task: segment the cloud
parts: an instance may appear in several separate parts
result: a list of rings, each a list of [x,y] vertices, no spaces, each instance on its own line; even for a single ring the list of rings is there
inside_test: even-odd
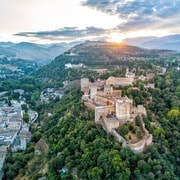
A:
[[[20,32],[15,34],[16,37],[22,37],[34,40],[61,41],[71,41],[85,39],[111,39],[111,36],[122,36],[122,38],[126,36],[148,36],[146,35],[155,36],[161,36],[169,34],[177,33],[178,35],[180,29],[179,25],[180,13],[179,9],[180,5],[180,0],[158,0],[160,1],[154,0],[97,0],[82,0],[82,6],[87,10],[91,9],[97,16],[97,12],[103,14],[98,21],[98,16],[96,17],[93,16],[93,22],[99,22],[91,26],[91,25],[78,26],[82,28],[78,28],[77,24],[72,24],[73,27],[67,27],[61,28],[57,30],[44,31],[32,32],[34,31],[24,32]],[[112,18],[112,19],[117,18],[117,22],[115,25],[106,27],[101,25],[107,22],[110,22],[105,18],[104,14]],[[87,22],[92,18],[85,18]],[[59,27],[67,26],[63,24]],[[83,13],[81,15],[83,20]],[[74,19],[80,19],[79,17]],[[133,33],[137,31],[137,34]],[[112,20],[111,23],[109,24],[113,24]]]
[[[172,24],[178,28],[179,24],[177,23],[177,19],[179,19],[180,15],[179,6],[180,8],[180,1],[178,0],[158,0],[160,1],[154,0],[120,0],[122,1],[116,0],[87,0],[82,4],[85,6],[91,7],[109,14],[119,16],[119,18],[126,20],[124,23],[120,23],[118,27],[122,32],[125,31],[136,30],[139,28],[145,28],[162,27],[162,23],[163,24],[163,28],[168,28]]]
[[[77,38],[79,39],[81,38],[85,38],[90,36],[95,38],[101,34],[103,35],[104,34],[109,33],[110,30],[101,28],[92,27],[88,27],[84,29],[79,29],[76,27],[65,27],[58,30],[50,31],[30,32],[20,32],[14,35],[17,35],[15,36],[32,37],[41,39],[56,40],[73,40]]]

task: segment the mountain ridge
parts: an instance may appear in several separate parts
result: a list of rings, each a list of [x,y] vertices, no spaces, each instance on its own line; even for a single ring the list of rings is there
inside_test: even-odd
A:
[[[76,42],[70,43],[61,43],[43,44],[39,44],[27,42],[14,43],[10,42],[0,42],[0,56],[2,57],[6,57],[11,59],[18,58],[27,60],[40,61],[47,61],[52,60],[56,57],[65,52],[70,48],[76,44]]]
[[[93,41],[75,41],[68,43],[64,42],[47,44],[40,44],[28,42],[12,43],[14,42],[0,42],[0,56],[3,57],[14,58],[18,58],[30,60],[41,61],[53,60],[56,57],[66,52],[71,48],[75,47],[80,44],[85,43],[93,44]],[[127,44],[128,45],[137,46],[144,49],[155,49],[172,50],[180,52],[180,34],[175,34],[177,35],[172,35],[159,37],[151,36],[144,37],[128,38],[124,39],[122,42]],[[96,42],[96,45],[104,42],[106,41],[94,41],[94,45]]]
[[[166,49],[178,51],[180,52],[180,35],[178,34],[174,34],[176,35],[171,35],[159,37],[150,36],[144,37],[128,38],[127,38],[122,41],[130,45],[137,45],[135,46],[143,47],[149,49]]]

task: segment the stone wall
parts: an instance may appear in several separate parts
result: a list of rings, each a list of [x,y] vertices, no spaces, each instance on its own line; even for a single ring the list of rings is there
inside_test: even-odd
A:
[[[97,122],[101,120],[101,119],[109,114],[112,114],[110,113],[115,112],[115,109],[113,105],[109,105],[111,106],[101,106],[95,107],[95,122]]]
[[[130,119],[131,112],[131,108],[132,104],[130,102],[126,102],[117,100],[116,103],[116,115],[118,119],[122,119],[127,120],[125,119]]]
[[[90,99],[94,99],[94,98],[97,93],[97,86],[90,86]]]
[[[102,120],[104,120],[104,124],[108,132],[111,132],[113,128],[114,129],[115,129],[119,127],[119,120],[116,118],[106,118],[106,117]]]
[[[109,77],[106,81],[106,85],[122,86],[134,85],[133,84],[133,80],[134,82],[133,78],[129,78],[121,77],[118,78],[114,77]]]
[[[84,105],[88,108],[94,110],[95,110],[95,108],[96,106],[90,102],[84,102]]]
[[[82,78],[81,81],[81,91],[85,91],[88,87],[89,89],[89,79],[87,78]]]
[[[109,99],[105,98],[107,97],[95,96],[94,100],[95,98],[95,101],[99,104],[101,104],[105,106],[110,105],[114,105],[115,104],[113,100]]]
[[[142,140],[137,143],[133,144],[129,144],[129,146],[133,151],[135,153],[139,153],[143,152],[146,145],[146,141],[144,139]]]

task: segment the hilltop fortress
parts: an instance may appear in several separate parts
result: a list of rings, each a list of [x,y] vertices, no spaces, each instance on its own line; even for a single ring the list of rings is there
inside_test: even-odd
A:
[[[137,107],[133,105],[133,100],[128,98],[127,96],[122,97],[121,90],[114,90],[113,87],[114,86],[132,85],[133,81],[133,77],[119,78],[111,77],[106,80],[98,80],[92,83],[86,78],[81,78],[81,90],[85,94],[82,96],[85,106],[95,111],[95,123],[102,125],[105,130],[109,133],[113,134],[119,142],[121,142],[124,147],[128,146],[136,153],[141,152],[148,146],[152,143],[152,136],[147,130],[143,121],[142,115],[146,116],[146,110],[143,105],[138,105]],[[121,125],[129,123],[133,123],[137,117],[140,117],[141,129],[143,136],[141,139],[135,138],[128,141],[121,137],[117,130]]]

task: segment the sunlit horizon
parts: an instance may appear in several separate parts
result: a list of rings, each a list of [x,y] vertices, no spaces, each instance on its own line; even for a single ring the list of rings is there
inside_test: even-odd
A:
[[[101,1],[73,0],[54,0],[53,2],[49,0],[39,1],[32,0],[27,2],[19,0],[9,0],[3,1],[1,0],[0,15],[0,42],[8,42],[8,41],[16,43],[23,42],[29,42],[42,44],[51,43],[69,42],[85,40],[103,40],[115,42],[122,42],[123,39],[130,38],[144,37],[153,36],[160,37],[168,35],[179,34],[180,30],[179,21],[180,14],[177,8],[180,2],[176,1],[173,3],[166,1],[162,3],[149,3],[144,2],[138,7],[139,2],[137,0],[129,1],[124,1],[124,3],[112,2],[102,3]],[[123,7],[130,6],[130,10]]]
[[[172,33],[171,34],[164,31],[153,32],[149,31],[139,31],[137,32],[130,32],[126,34],[116,33],[118,32],[112,32],[105,36],[106,37],[96,36],[97,37],[90,36],[83,38],[78,38],[70,40],[59,40],[58,38],[56,39],[50,40],[52,39],[39,39],[34,37],[28,38],[30,37],[20,37],[7,34],[6,34],[2,37],[4,38],[0,37],[0,42],[9,42],[18,43],[25,42],[41,44],[61,43],[68,43],[76,41],[97,40],[103,40],[109,42],[121,43],[126,39],[131,38],[135,38],[152,37],[161,37],[169,35],[176,35]]]

